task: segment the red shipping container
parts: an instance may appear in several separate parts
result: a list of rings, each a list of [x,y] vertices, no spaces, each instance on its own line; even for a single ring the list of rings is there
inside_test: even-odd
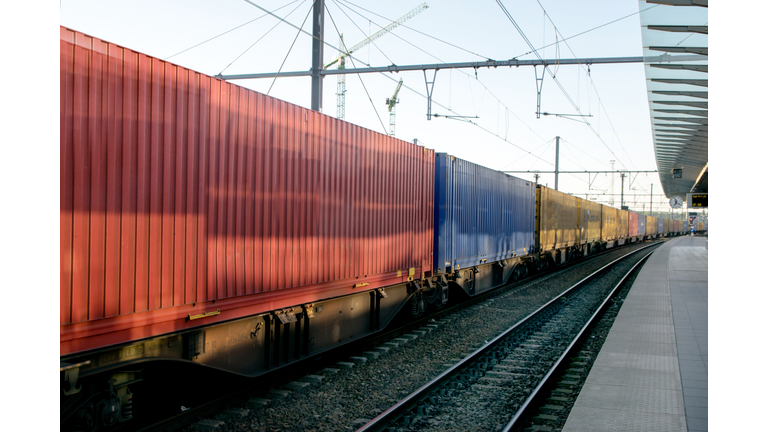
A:
[[[636,237],[638,236],[638,214],[630,211],[629,213],[628,211],[629,217],[629,224],[628,226],[629,238]]]
[[[356,284],[367,282],[366,290],[408,281],[409,268],[417,279],[432,268],[434,151],[383,135],[161,60],[61,27],[60,48],[60,183],[60,355],[72,353],[357,292]],[[218,310],[221,314],[198,321],[186,321],[187,316]]]

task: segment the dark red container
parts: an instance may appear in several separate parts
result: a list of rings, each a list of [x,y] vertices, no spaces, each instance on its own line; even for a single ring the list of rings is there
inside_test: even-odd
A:
[[[638,229],[639,221],[638,214],[630,211],[629,213],[628,211],[629,217],[629,236],[630,238],[639,236],[638,235]]]
[[[62,27],[60,42],[61,67],[60,100],[61,203],[60,224],[60,355],[91,349],[407,281],[410,268],[416,279],[432,267],[434,152],[235,85]],[[221,314],[191,322],[186,317],[216,310]]]

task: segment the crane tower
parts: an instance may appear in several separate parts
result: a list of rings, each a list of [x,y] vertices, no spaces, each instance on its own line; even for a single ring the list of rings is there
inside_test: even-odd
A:
[[[394,137],[395,133],[395,122],[396,104],[399,103],[398,94],[401,88],[403,83],[402,78],[398,83],[394,93],[392,97],[387,99],[386,102],[390,116],[390,126],[389,135]]]
[[[426,2],[421,4],[396,20],[390,23],[378,31],[350,48],[345,53],[342,34],[340,38],[340,50],[344,53],[322,67],[326,69],[338,63],[337,69],[345,69],[346,58],[356,51],[393,30],[406,21],[428,8]],[[337,119],[345,119],[345,103],[346,83],[345,74],[338,74],[337,83]]]

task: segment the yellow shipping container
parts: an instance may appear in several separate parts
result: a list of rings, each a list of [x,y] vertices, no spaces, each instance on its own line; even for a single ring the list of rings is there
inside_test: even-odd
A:
[[[601,205],[597,203],[585,200],[577,197],[578,219],[577,221],[578,229],[579,244],[583,244],[592,243],[600,240],[601,236]]]
[[[618,237],[618,231],[619,227],[618,214],[619,210],[608,206],[602,205],[601,211],[602,219],[601,232],[602,240],[609,242],[615,241]]]
[[[658,234],[658,219],[657,217],[647,216],[646,219],[646,235],[648,236],[652,236]]]
[[[663,226],[665,235],[670,233],[672,228],[671,221],[670,219],[664,219]]]
[[[697,222],[696,225],[696,231],[704,231],[704,223],[702,222]]]
[[[617,209],[618,227],[618,231],[617,238],[620,239],[628,238],[629,234],[629,211]]]
[[[536,223],[537,239],[541,250],[549,250],[572,246],[576,244],[577,211],[577,198],[573,196],[539,185],[536,191]]]

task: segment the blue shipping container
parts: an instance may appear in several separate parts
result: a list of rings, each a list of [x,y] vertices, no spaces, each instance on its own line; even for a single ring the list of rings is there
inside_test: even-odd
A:
[[[659,217],[658,218],[658,229],[657,233],[660,238],[664,232],[663,227],[663,218]]]
[[[437,153],[435,159],[435,223],[434,268],[436,272],[450,271],[456,267],[465,268],[529,254],[533,251],[535,230],[535,184],[443,153]]]
[[[642,214],[638,214],[638,236],[641,237],[645,235],[646,235],[646,216]]]

